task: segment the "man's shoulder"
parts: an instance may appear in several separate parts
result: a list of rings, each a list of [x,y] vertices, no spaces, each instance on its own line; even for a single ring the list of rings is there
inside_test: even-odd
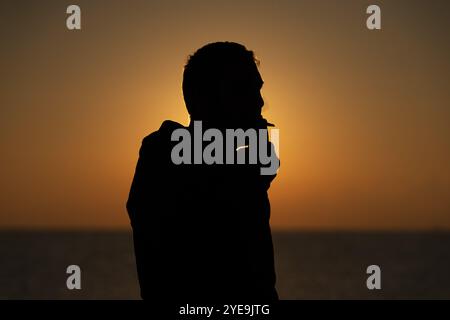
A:
[[[170,143],[172,133],[175,129],[184,128],[181,124],[174,121],[169,120],[165,120],[157,131],[155,131],[143,138],[142,142],[142,146],[141,148],[145,149],[149,149],[160,148]]]

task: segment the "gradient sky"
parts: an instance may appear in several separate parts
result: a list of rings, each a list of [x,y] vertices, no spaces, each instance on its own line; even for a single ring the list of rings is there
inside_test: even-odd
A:
[[[260,70],[264,80],[265,116],[280,129],[281,170],[270,191],[272,206],[272,224],[274,228],[377,229],[450,229],[450,1],[260,1],[97,1],[1,1],[0,10],[1,59],[0,114],[0,228],[121,228],[129,225],[125,206],[141,140],[168,118],[188,124],[181,89],[182,70],[188,55],[206,43],[225,40],[239,42],[254,50],[261,63]],[[369,31],[365,26],[366,6],[377,3],[382,8],[382,31]],[[79,4],[82,11],[82,31],[67,31],[65,7],[73,3]]]

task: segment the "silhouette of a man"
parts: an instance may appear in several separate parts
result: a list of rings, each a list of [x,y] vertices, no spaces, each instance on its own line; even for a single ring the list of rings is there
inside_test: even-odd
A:
[[[129,196],[127,207],[133,230],[135,253],[142,299],[171,299],[187,301],[215,301],[235,299],[265,300],[269,301],[278,299],[275,287],[275,274],[272,239],[269,222],[270,206],[267,191],[274,176],[260,175],[260,164],[212,165],[187,164],[175,165],[171,160],[171,151],[175,144],[171,139],[172,132],[183,125],[166,120],[157,131],[144,138]],[[193,121],[202,121],[203,129],[214,128],[223,131],[227,128],[267,128],[267,123],[260,114],[264,103],[260,91],[263,84],[253,52],[238,43],[219,42],[206,45],[190,56],[183,73],[183,94],[191,120],[188,130],[193,131]]]

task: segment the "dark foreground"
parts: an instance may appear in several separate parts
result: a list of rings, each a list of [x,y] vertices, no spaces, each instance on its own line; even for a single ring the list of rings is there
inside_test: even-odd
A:
[[[450,299],[450,233],[439,232],[431,233],[417,233],[273,232],[280,299]],[[131,234],[127,232],[31,232],[5,231],[0,233],[0,299],[139,299],[139,292],[134,260]],[[82,289],[70,291],[66,286],[66,267],[73,264],[79,265],[82,271]],[[381,290],[369,291],[366,286],[366,267],[373,264],[381,267]]]

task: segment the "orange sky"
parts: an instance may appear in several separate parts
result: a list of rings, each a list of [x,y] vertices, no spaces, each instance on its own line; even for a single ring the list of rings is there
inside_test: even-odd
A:
[[[1,8],[1,33],[0,142],[2,153],[0,160],[0,227],[53,228],[105,228],[128,227],[125,205],[141,139],[157,128],[164,119],[172,119],[187,124],[188,120],[181,94],[182,69],[188,54],[208,42],[229,40],[242,43],[254,51],[261,61],[261,73],[264,79],[265,117],[279,128],[282,166],[270,192],[272,203],[272,226],[277,228],[376,229],[421,229],[450,228],[450,60],[450,3],[445,1],[375,1],[382,8],[382,31],[368,31],[365,26],[367,1],[180,1],[77,1],[82,11],[82,31],[68,31],[65,26],[65,8],[73,2],[40,1],[36,2],[8,1]]]

